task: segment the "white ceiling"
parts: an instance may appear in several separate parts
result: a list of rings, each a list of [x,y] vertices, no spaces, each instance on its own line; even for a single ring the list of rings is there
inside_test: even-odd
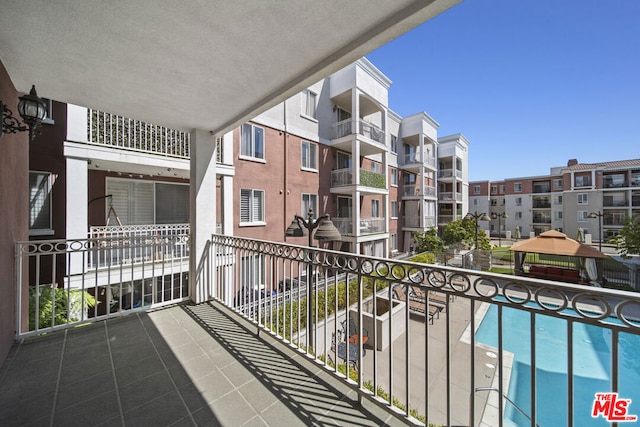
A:
[[[187,0],[164,2],[153,0],[3,0],[0,5],[0,57],[17,89],[26,93],[34,83],[40,96],[102,110],[182,130],[203,129],[220,133],[231,129],[438,14],[462,0],[278,0]]]

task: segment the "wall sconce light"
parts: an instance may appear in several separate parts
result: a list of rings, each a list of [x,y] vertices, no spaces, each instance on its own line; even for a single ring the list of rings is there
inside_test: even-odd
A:
[[[36,135],[35,132],[40,126],[42,122],[47,116],[47,110],[45,101],[38,96],[34,85],[33,84],[30,93],[19,97],[18,111],[24,123],[24,125],[19,122],[8,107],[8,106],[0,101],[0,108],[2,111],[2,120],[0,130],[0,137],[5,133],[13,133],[29,131],[29,142],[33,141]]]

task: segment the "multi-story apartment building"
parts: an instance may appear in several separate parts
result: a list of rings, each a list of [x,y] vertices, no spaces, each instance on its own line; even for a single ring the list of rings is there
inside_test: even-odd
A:
[[[306,216],[310,208],[316,216],[329,214],[342,235],[342,243],[333,245],[335,249],[376,256],[390,256],[411,250],[411,235],[462,217],[466,214],[468,197],[467,158],[469,141],[461,134],[438,138],[438,123],[425,112],[402,118],[388,107],[388,91],[392,82],[367,60],[363,58],[261,114],[218,140],[216,149],[217,179],[216,215],[219,232],[243,237],[306,244],[306,240],[285,236],[284,231],[296,214]],[[42,136],[33,141],[30,160],[32,204],[30,231],[34,238],[84,238],[88,235],[103,235],[105,225],[122,225],[129,234],[145,228],[156,234],[160,229],[187,230],[189,221],[190,141],[189,134],[78,106],[52,102],[50,126],[45,126]]]
[[[538,234],[553,229],[561,231],[571,236],[584,235],[591,235],[594,241],[607,239],[618,234],[623,225],[624,217],[640,214],[640,159],[594,163],[590,164],[580,163],[576,160],[569,160],[566,166],[551,168],[549,176],[511,178],[495,182],[482,181],[470,183],[471,191],[469,201],[471,210],[485,211],[491,214],[506,214],[507,218],[501,219],[501,230],[498,230],[498,218],[494,218],[489,225],[491,235],[513,233],[518,226],[523,235]]]

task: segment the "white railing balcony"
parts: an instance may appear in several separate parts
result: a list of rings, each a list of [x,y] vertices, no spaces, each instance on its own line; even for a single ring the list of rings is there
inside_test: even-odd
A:
[[[384,218],[360,218],[359,233],[360,236],[374,234],[385,233],[385,226],[386,222]],[[341,235],[348,236],[353,236],[355,235],[353,227],[353,219],[345,217],[333,217],[332,220],[337,229],[340,231]]]
[[[338,187],[352,185],[354,184],[353,179],[353,171],[349,168],[344,169],[331,170],[331,187]]]
[[[88,252],[88,265],[92,268],[107,268],[115,265],[151,262],[160,260],[179,259],[187,258],[189,254],[188,238],[189,234],[189,224],[159,224],[155,225],[113,226],[90,226],[89,239],[93,243],[92,250]]]
[[[438,195],[438,200],[443,201],[453,201],[454,199],[454,193],[450,192],[439,192]]]
[[[332,126],[332,139],[336,139],[355,134],[355,129],[357,129],[359,134],[381,144],[386,145],[385,131],[377,126],[362,120],[348,119],[335,123]]]
[[[414,184],[404,184],[403,187],[402,195],[406,197],[415,196],[431,197],[435,197],[436,193],[436,188],[431,186],[423,186],[421,187]]]
[[[436,160],[434,156],[425,155],[422,161],[420,157],[420,153],[410,153],[404,155],[402,159],[403,159],[403,165],[409,165],[420,164],[424,166],[428,166],[432,167],[432,168],[436,166]]]
[[[183,159],[190,159],[190,133],[176,130],[96,110],[87,109],[88,116],[87,131],[88,143],[126,150]]]
[[[438,171],[438,177],[441,178],[448,178],[453,177],[453,169],[441,169],[439,170]]]
[[[432,227],[436,226],[436,221],[435,217],[431,216],[426,216],[422,218],[423,221],[421,225],[420,221],[421,217],[416,215],[412,215],[408,216],[403,216],[403,227],[418,228],[423,228]]]

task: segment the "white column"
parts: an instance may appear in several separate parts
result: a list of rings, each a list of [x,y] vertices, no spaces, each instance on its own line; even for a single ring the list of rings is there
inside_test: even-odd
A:
[[[207,297],[204,286],[197,286],[197,268],[203,256],[203,252],[207,242],[216,230],[216,187],[215,136],[208,131],[202,130],[191,130],[190,184],[190,222],[191,234],[190,257],[190,283],[191,297],[195,303],[203,302]],[[214,283],[208,283],[209,289],[214,289]],[[215,282],[216,278],[213,273],[210,278]]]
[[[222,218],[218,219],[222,222],[222,234],[229,236],[233,235],[233,218],[234,213],[233,198],[233,176],[223,176],[221,180],[221,197],[223,198],[222,209]]]
[[[87,159],[82,159],[67,157],[66,160],[66,239],[86,239],[88,236],[88,168]],[[72,274],[82,273],[84,267],[82,258],[83,254],[79,252],[71,255],[67,273]]]

